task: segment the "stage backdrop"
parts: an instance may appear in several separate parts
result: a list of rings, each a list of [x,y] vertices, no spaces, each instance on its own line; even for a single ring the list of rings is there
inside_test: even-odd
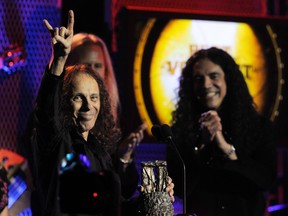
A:
[[[27,181],[29,177],[26,173],[28,170],[23,145],[21,140],[28,117],[33,108],[42,75],[49,60],[51,55],[51,47],[50,36],[43,22],[44,18],[48,19],[51,24],[59,26],[61,19],[61,0],[27,0],[23,1],[11,0],[1,0],[0,9],[0,107],[0,161],[4,158],[9,160],[5,162],[5,166],[9,171],[10,180],[9,189],[9,201],[8,205],[9,209],[9,215],[31,215],[29,202],[30,198],[27,188]]]
[[[18,153],[21,138],[28,116],[32,109],[41,79],[43,73],[51,55],[51,48],[49,36],[43,23],[44,18],[48,19],[53,25],[59,25],[61,16],[60,3],[56,0],[45,1],[41,0],[14,1],[6,0],[2,0],[0,7],[0,98],[0,147],[9,149]]]

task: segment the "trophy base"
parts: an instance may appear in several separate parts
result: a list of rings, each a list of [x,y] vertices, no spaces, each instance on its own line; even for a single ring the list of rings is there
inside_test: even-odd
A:
[[[174,209],[171,200],[171,198],[167,192],[154,192],[152,193],[145,193],[140,195],[140,199],[141,199],[140,203],[139,215],[142,216],[174,216]]]

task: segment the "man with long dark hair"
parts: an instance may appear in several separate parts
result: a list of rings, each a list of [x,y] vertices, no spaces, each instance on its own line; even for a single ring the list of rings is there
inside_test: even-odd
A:
[[[228,53],[220,49],[213,47],[205,50],[200,50],[191,56],[188,60],[180,78],[179,100],[173,113],[172,128],[176,144],[186,164],[187,182],[187,212],[195,213],[199,216],[263,216],[266,204],[264,194],[272,185],[276,177],[276,149],[273,142],[271,122],[258,114],[242,74],[234,60]],[[169,173],[176,185],[182,185],[176,168],[180,164],[177,164],[172,151],[168,151],[168,165]],[[181,187],[175,188],[176,194]]]

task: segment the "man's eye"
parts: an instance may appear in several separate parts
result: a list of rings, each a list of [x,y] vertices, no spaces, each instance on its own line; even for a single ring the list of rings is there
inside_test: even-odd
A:
[[[199,82],[203,80],[203,77],[199,76],[195,76],[193,79],[194,81]]]
[[[74,96],[73,99],[73,101],[80,102],[78,101],[82,101],[82,100],[81,96]]]
[[[95,96],[91,96],[91,100],[94,101],[94,102],[98,100],[98,96],[96,94]]]
[[[214,73],[210,75],[211,79],[217,79],[218,78],[218,74],[216,73]]]

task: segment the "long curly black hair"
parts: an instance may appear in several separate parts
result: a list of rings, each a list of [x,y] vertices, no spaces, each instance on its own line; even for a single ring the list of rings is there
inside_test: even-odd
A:
[[[173,131],[176,139],[187,139],[183,142],[191,142],[191,132],[196,131],[198,126],[197,122],[202,111],[192,87],[193,83],[193,68],[196,62],[202,59],[208,59],[221,67],[225,74],[225,79],[227,87],[227,93],[218,111],[222,121],[224,128],[232,139],[238,143],[242,142],[244,138],[249,140],[249,137],[245,136],[254,124],[258,116],[256,109],[243,76],[238,66],[232,57],[226,52],[224,50],[213,47],[212,48],[199,50],[189,58],[182,72],[182,76],[180,78],[180,85],[178,95],[179,96],[175,111],[172,113],[173,117],[172,119]]]
[[[100,101],[101,107],[96,122],[94,126],[90,131],[95,137],[105,150],[112,154],[116,150],[117,144],[121,137],[121,133],[120,129],[116,125],[111,110],[110,99],[104,83],[101,77],[96,73],[88,66],[84,64],[78,64],[66,67],[63,86],[62,95],[62,104],[64,116],[65,126],[72,128],[76,126],[72,118],[73,112],[71,108],[70,101],[71,96],[72,92],[71,83],[77,74],[81,73],[85,73],[95,79],[98,84],[100,93]]]

